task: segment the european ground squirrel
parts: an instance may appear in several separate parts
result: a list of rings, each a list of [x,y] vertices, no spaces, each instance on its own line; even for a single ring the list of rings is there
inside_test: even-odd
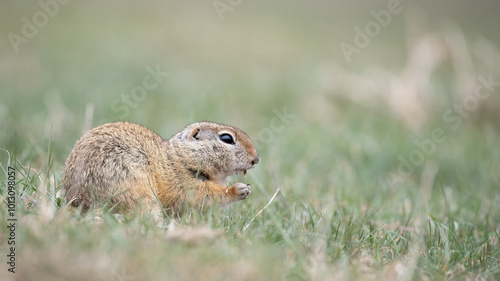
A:
[[[178,214],[189,203],[196,207],[206,206],[215,203],[226,205],[235,201],[246,199],[251,191],[249,185],[242,183],[234,183],[231,187],[227,186],[228,177],[240,173],[245,173],[261,160],[251,140],[243,131],[231,126],[210,122],[193,123],[169,139],[164,139],[152,131],[140,125],[127,122],[115,122],[99,126],[86,133],[76,143],[66,162],[63,181],[67,202],[74,206],[79,206],[86,211],[92,206],[102,206],[106,204],[120,211],[130,211],[140,206],[141,211],[150,211],[155,217],[163,215],[158,199],[169,214]]]

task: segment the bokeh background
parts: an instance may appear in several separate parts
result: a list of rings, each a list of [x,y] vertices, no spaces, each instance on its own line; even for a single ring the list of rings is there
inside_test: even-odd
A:
[[[263,161],[250,174],[250,180],[259,182],[260,190],[252,194],[250,206],[263,206],[278,187],[289,205],[305,203],[318,207],[345,208],[343,212],[361,215],[374,208],[381,211],[379,219],[394,223],[393,214],[406,214],[412,210],[416,215],[416,224],[431,213],[438,216],[449,211],[466,223],[476,223],[480,213],[489,214],[482,223],[499,227],[500,143],[500,51],[500,3],[496,1],[283,1],[70,1],[49,8],[54,12],[42,27],[32,17],[44,10],[37,1],[2,1],[0,15],[0,147],[12,151],[25,166],[44,167],[51,165],[55,182],[61,179],[65,160],[77,139],[88,129],[106,122],[125,120],[143,124],[167,138],[191,122],[206,120],[232,124],[246,131],[258,145]],[[356,45],[357,28],[363,30],[375,20],[374,15],[392,5],[401,10],[370,36],[365,46]],[[151,72],[151,68],[166,73],[156,87],[133,99],[133,91]],[[480,76],[495,82],[488,98],[473,103],[476,87],[481,84]],[[417,144],[431,139],[436,128],[443,132],[446,141],[428,146],[429,154]],[[23,35],[25,19],[37,29],[28,37]],[[341,47],[343,42],[359,49],[347,57]],[[12,44],[12,33],[23,37],[22,43]],[[469,99],[468,110],[458,113]]]
[[[473,157],[486,160],[499,155],[488,150],[497,140],[500,123],[500,98],[496,91],[464,115],[457,115],[456,105],[463,106],[467,97],[473,96],[480,77],[500,81],[498,17],[499,5],[496,1],[439,1],[358,1],[354,3],[311,1],[306,4],[300,1],[203,1],[195,3],[183,3],[176,1],[110,1],[70,1],[49,7],[50,16],[39,3],[9,1],[2,4],[1,16],[0,91],[1,145],[37,165],[47,162],[49,145],[53,141],[53,163],[59,175],[75,141],[88,129],[105,122],[127,120],[145,125],[167,138],[191,122],[207,120],[231,124],[243,128],[258,144],[265,158],[260,168],[275,173],[282,171],[307,174],[310,181],[297,191],[320,192],[339,182],[335,177],[356,177],[356,173],[369,173],[362,177],[369,182],[392,173],[399,174],[400,156],[408,160],[411,153],[419,148],[414,141],[431,138],[434,128],[444,129],[448,141],[435,147],[444,153],[425,155],[426,161],[438,158],[442,170]],[[372,14],[387,10],[394,4],[399,13],[392,13],[390,21],[369,37],[367,46],[356,45],[357,28],[364,31],[375,19]],[[164,76],[155,88],[133,97],[134,90],[151,73],[147,69],[158,69]],[[462,174],[450,173],[449,177],[456,180],[465,173],[467,177],[491,176],[491,171],[472,171],[465,169]],[[278,124],[279,131],[271,128],[277,110],[296,117]],[[359,50],[347,56],[340,47],[343,42]],[[418,179],[425,165],[419,162],[410,180]],[[22,36],[25,41],[13,44],[12,34]],[[444,114],[451,109],[450,118],[461,118],[446,121]],[[35,33],[28,30],[26,21],[35,26]],[[41,11],[48,20],[44,26],[43,17],[36,17]],[[331,171],[346,168],[340,175]],[[23,32],[33,33],[29,39]]]

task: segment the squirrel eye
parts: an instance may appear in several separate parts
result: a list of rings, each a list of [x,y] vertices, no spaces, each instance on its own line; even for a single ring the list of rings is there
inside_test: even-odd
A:
[[[234,145],[235,143],[233,137],[229,134],[223,134],[219,136],[220,140],[225,143]]]

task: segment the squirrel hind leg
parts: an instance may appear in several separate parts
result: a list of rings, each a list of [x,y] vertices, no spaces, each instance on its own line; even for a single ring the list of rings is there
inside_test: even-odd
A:
[[[138,180],[131,184],[126,193],[120,196],[116,199],[121,201],[129,207],[129,211],[135,211],[142,215],[151,215],[153,219],[158,225],[162,224],[165,214],[169,215],[172,213],[168,211],[170,210],[165,210],[161,204],[155,189],[152,182],[148,179],[144,178],[145,179]]]

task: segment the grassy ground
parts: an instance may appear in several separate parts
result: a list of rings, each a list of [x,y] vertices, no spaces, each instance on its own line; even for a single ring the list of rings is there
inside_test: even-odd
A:
[[[37,3],[23,4],[10,1],[0,10],[0,62],[0,197],[5,202],[8,197],[8,162],[16,169],[16,273],[7,272],[6,255],[10,252],[7,203],[0,208],[0,280],[500,280],[500,89],[500,57],[497,8],[494,1],[474,5],[455,1],[452,9],[442,4],[401,2],[402,10],[348,61],[340,46],[343,41],[354,46],[355,27],[363,28],[373,20],[372,14],[388,7],[387,1],[368,1],[355,4],[330,4],[314,1],[307,5],[295,1],[281,2],[244,1],[220,15],[210,1],[196,4],[149,2],[108,3],[71,1],[64,5],[16,49],[6,36],[11,32],[23,35],[23,16],[33,22],[33,15],[43,9]],[[253,186],[249,199],[225,209],[193,210],[178,219],[165,219],[165,228],[159,228],[147,217],[108,214],[99,210],[80,215],[68,208],[59,191],[65,159],[82,133],[97,124],[124,119],[145,125],[167,138],[192,121],[209,120],[233,124],[245,130],[257,144],[262,161],[244,180]],[[132,97],[132,92],[154,68],[169,74],[159,77],[158,85],[141,96]],[[122,98],[123,94],[132,99],[127,103]]]

